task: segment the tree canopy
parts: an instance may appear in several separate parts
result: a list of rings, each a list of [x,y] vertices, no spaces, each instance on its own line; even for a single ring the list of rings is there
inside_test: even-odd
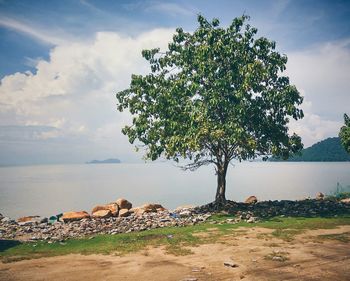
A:
[[[350,119],[347,114],[344,114],[344,121],[345,125],[341,127],[339,134],[339,136],[341,140],[341,142],[345,150],[349,153],[350,153]]]
[[[241,160],[252,159],[262,155],[276,155],[286,158],[302,148],[301,139],[296,134],[288,135],[288,125],[290,118],[299,119],[303,117],[303,112],[298,107],[303,99],[295,86],[291,85],[287,76],[282,75],[286,68],[287,57],[275,51],[276,43],[263,37],[255,38],[257,29],[247,24],[248,16],[236,17],[227,28],[221,27],[218,18],[209,21],[199,14],[198,19],[199,27],[192,33],[186,32],[181,28],[177,28],[172,40],[168,45],[168,50],[162,51],[158,48],[142,51],[142,56],[149,62],[151,72],[146,75],[132,75],[130,88],[117,93],[118,105],[119,110],[129,109],[134,118],[132,124],[124,127],[123,132],[132,144],[137,140],[142,143],[146,149],[146,158],[154,160],[162,156],[177,161],[181,158],[188,159],[192,162],[185,167],[194,170],[202,165],[214,163],[218,176],[218,187],[216,201],[225,201],[225,177],[229,162],[233,159]]]

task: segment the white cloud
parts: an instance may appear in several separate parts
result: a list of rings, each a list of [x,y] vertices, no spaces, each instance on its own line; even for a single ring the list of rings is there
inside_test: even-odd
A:
[[[156,2],[152,2],[144,9],[147,11],[158,12],[166,14],[173,16],[190,16],[195,14],[193,9],[189,7],[185,7],[175,3]]]
[[[332,42],[313,47],[302,51],[288,53],[288,58],[287,73],[291,79],[291,82],[296,85],[305,98],[302,108],[303,108],[305,115],[304,119],[291,123],[290,131],[294,131],[302,136],[305,146],[309,146],[316,142],[328,137],[337,136],[342,123],[343,113],[349,112],[350,106],[350,40],[345,40],[340,42]]]
[[[171,38],[174,30],[164,29],[158,29],[133,37],[127,37],[111,32],[99,32],[91,42],[66,42],[55,47],[51,50],[49,60],[38,59],[36,66],[36,72],[16,73],[6,76],[1,80],[0,89],[0,118],[0,125],[27,126],[48,126],[56,129],[38,133],[37,138],[41,140],[60,138],[68,145],[71,139],[83,139],[91,142],[91,147],[102,151],[125,155],[127,151],[132,152],[133,148],[127,141],[126,137],[121,134],[121,129],[130,119],[127,113],[119,113],[116,108],[116,102],[115,93],[128,87],[132,73],[142,74],[149,71],[147,63],[141,56],[141,50],[147,48],[160,47],[164,49]]]
[[[145,48],[160,47],[165,50],[174,30],[164,29],[156,29],[131,38],[114,32],[97,32],[94,38],[88,41],[63,41],[51,49],[49,60],[39,59],[32,61],[36,69],[35,73],[29,72],[7,75],[0,82],[0,126],[12,126],[17,130],[11,129],[11,139],[6,137],[6,131],[0,135],[0,142],[11,141],[19,137],[21,130],[27,131],[25,140],[38,140],[43,143],[56,141],[65,147],[64,152],[80,149],[84,161],[94,158],[117,156],[135,158],[134,149],[120,132],[122,127],[130,122],[130,116],[126,113],[119,113],[116,109],[115,93],[129,86],[131,73],[143,74],[149,71],[147,63],[141,56],[141,50]],[[350,61],[349,40],[315,47],[303,51],[288,53],[289,59],[287,70],[291,80],[305,96],[304,108],[305,116],[303,120],[291,123],[291,130],[301,134],[306,147],[326,137],[336,136],[342,121],[343,113],[350,109],[349,91],[350,85]],[[60,152],[55,146],[55,156]],[[48,154],[51,149],[46,149]],[[39,150],[44,146],[38,146]]]
[[[350,106],[350,39],[339,42],[333,42],[314,47],[301,51],[288,53],[288,59],[287,72],[291,78],[291,82],[295,84],[298,89],[302,89],[307,100],[312,101],[313,112],[328,119],[340,120],[345,112],[349,110]]]
[[[58,30],[52,31],[54,30],[42,30],[38,28],[33,27],[31,23],[25,22],[20,21],[16,19],[5,17],[0,17],[0,26],[1,26],[20,32],[40,41],[44,43],[52,45],[57,45],[62,44],[67,41],[66,40],[63,36],[57,36],[58,33],[62,33],[62,32]],[[56,36],[51,35],[56,33]]]
[[[308,147],[315,143],[328,137],[333,137],[338,135],[341,126],[343,125],[342,122],[329,120],[316,114],[312,113],[312,103],[308,101],[304,101],[302,108],[304,112],[304,118],[298,121],[292,120],[289,127],[290,132],[294,132],[301,136],[304,147]]]

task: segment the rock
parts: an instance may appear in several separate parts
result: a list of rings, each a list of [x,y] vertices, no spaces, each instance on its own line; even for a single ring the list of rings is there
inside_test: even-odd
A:
[[[141,208],[146,212],[157,212],[159,208],[160,212],[161,211],[167,210],[160,204],[153,204],[147,203],[149,204],[144,204]]]
[[[1,220],[2,223],[10,223],[12,220],[8,217],[3,217]]]
[[[103,210],[98,210],[92,213],[92,216],[96,218],[108,218],[112,216],[112,214],[111,210],[107,209],[101,209]]]
[[[137,207],[130,209],[130,212],[135,214],[136,215],[140,216],[144,214],[145,213],[155,213],[165,211],[167,210],[160,204],[153,204],[147,203],[140,207]]]
[[[116,203],[112,203],[104,205],[99,205],[93,208],[91,213],[93,214],[98,211],[103,210],[110,210],[112,216],[118,216],[119,209],[119,205]]]
[[[17,219],[17,222],[22,222],[20,223],[29,222],[40,222],[40,216],[24,216],[26,217],[21,217]]]
[[[235,268],[239,266],[238,265],[232,262],[224,262],[224,266]]]
[[[131,213],[133,213],[138,216],[142,216],[145,212],[145,210],[141,207],[134,207],[136,208],[132,208],[128,211]]]
[[[132,208],[132,202],[131,204],[128,200],[122,198],[118,199],[115,203],[119,206],[120,209],[128,209],[128,210]]]
[[[256,223],[257,222],[257,218],[255,217],[250,217],[247,221],[247,223]]]
[[[325,196],[322,192],[318,192],[316,195],[316,200],[323,200]]]
[[[272,260],[282,262],[284,261],[283,257],[279,256],[274,256],[273,255]]]
[[[188,217],[192,215],[190,214],[192,214],[190,210],[183,210],[179,212],[179,216],[185,218],[183,217]]]
[[[90,218],[90,215],[85,211],[81,211],[79,212],[65,212],[61,218],[64,222],[77,221],[86,218]]]
[[[254,204],[258,202],[258,201],[256,196],[252,196],[248,197],[245,201],[246,204]]]
[[[127,209],[121,209],[119,212],[119,217],[128,217],[130,214],[129,210]]]
[[[349,204],[350,202],[350,198],[344,198],[346,199],[341,199],[340,202]]]

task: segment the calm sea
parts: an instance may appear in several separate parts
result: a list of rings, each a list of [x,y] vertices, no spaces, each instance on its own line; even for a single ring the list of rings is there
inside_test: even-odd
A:
[[[89,211],[96,205],[110,202],[122,197],[126,198],[136,206],[148,202],[158,202],[170,209],[187,204],[198,205],[213,201],[216,189],[216,179],[214,168],[210,166],[202,167],[195,172],[183,171],[169,163],[152,163],[148,164],[49,165],[41,166],[0,167],[0,213],[13,218],[28,215],[38,215],[47,216],[73,210],[84,210]],[[314,196],[319,191],[326,193],[331,193],[339,182],[342,186],[350,186],[350,163],[292,163],[248,162],[231,165],[227,175],[227,199],[240,201],[251,195],[256,195],[261,200],[301,199],[310,196]]]

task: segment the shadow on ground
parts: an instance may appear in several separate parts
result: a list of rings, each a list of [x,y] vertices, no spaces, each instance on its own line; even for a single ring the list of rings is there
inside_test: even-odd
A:
[[[16,246],[22,243],[16,240],[6,240],[0,239],[0,252],[2,252],[8,249]]]

